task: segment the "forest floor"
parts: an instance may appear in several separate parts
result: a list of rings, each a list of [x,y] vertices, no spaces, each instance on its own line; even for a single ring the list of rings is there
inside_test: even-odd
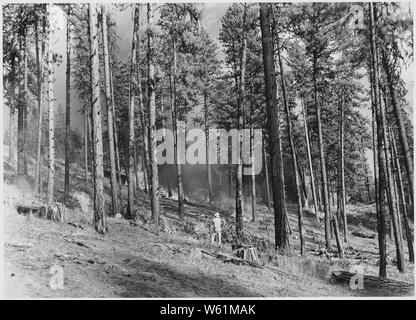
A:
[[[364,205],[348,206],[349,242],[344,244],[346,259],[338,259],[335,255],[322,253],[324,241],[323,226],[318,224],[314,216],[305,211],[305,233],[307,253],[304,257],[300,256],[296,213],[295,206],[289,204],[288,211],[292,233],[290,240],[292,251],[291,255],[279,255],[272,251],[260,251],[261,268],[224,262],[203,252],[221,252],[232,255],[231,244],[211,245],[206,225],[212,218],[215,211],[220,211],[222,217],[226,219],[229,231],[233,229],[233,210],[222,203],[187,202],[185,206],[186,223],[179,222],[177,215],[177,201],[161,197],[161,228],[150,223],[150,205],[146,194],[139,192],[136,197],[139,218],[134,225],[123,218],[108,217],[108,234],[100,236],[92,227],[92,200],[85,211],[75,198],[80,199],[79,194],[91,196],[91,190],[83,181],[83,171],[73,167],[71,202],[62,223],[41,219],[31,215],[20,215],[15,208],[19,205],[31,205],[43,202],[44,198],[35,195],[32,185],[33,181],[20,181],[15,184],[7,184],[12,168],[4,162],[4,190],[5,292],[6,298],[24,298],[119,297],[123,298],[148,297],[326,297],[391,295],[370,290],[352,290],[347,286],[330,283],[330,270],[348,270],[355,265],[360,265],[366,274],[377,275],[378,246],[377,239],[364,238],[351,236],[353,231],[375,234],[376,222],[374,205]],[[258,218],[256,222],[244,222],[247,234],[257,239],[274,239],[273,217],[264,206],[258,204]],[[399,273],[393,264],[388,265],[388,276],[392,279],[414,283],[413,264],[406,263],[406,273]],[[50,285],[54,266],[63,267],[64,285],[62,289],[52,289]],[[63,167],[60,161],[57,167],[56,198],[62,197]],[[389,262],[394,258],[394,243],[388,238]],[[108,199],[109,183],[105,185]]]

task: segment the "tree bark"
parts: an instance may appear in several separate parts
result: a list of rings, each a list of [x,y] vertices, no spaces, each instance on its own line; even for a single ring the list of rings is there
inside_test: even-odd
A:
[[[85,182],[87,185],[88,183],[88,137],[89,133],[88,124],[88,112],[86,104],[84,107],[84,170],[85,178],[84,176]]]
[[[53,203],[54,197],[55,166],[55,157],[54,153],[55,149],[54,138],[54,103],[53,90],[54,92],[53,84],[54,80],[52,43],[53,42],[52,35],[53,33],[51,23],[51,4],[47,4],[47,28],[48,50],[47,66],[48,72],[48,113],[48,123],[49,135],[48,144],[49,148],[48,165],[48,182],[47,199],[47,203],[48,207]]]
[[[208,118],[209,114],[207,97],[208,95],[207,89],[205,89],[203,94],[204,102],[204,127],[205,131],[206,147],[206,170],[208,186],[207,192],[207,196],[206,198],[208,202],[212,202],[212,185],[211,170],[211,166],[209,162],[209,127]]]
[[[70,130],[71,103],[70,98],[70,80],[71,64],[70,43],[71,39],[70,38],[71,34],[70,29],[70,18],[71,14],[70,10],[70,3],[67,6],[66,18],[67,22],[66,29],[66,104],[65,127],[65,161],[64,184],[64,203],[68,206],[68,200],[70,184],[70,147],[71,143]]]
[[[18,107],[16,99],[16,80],[17,76],[16,67],[16,56],[15,52],[12,52],[11,64],[11,68],[10,72],[11,76],[11,98],[10,109],[9,144],[9,162],[13,167],[16,163],[16,151],[17,153],[16,144],[16,133],[15,135],[17,121],[17,117]]]
[[[263,155],[264,159],[265,175],[266,192],[267,200],[267,206],[270,213],[271,211],[271,198],[270,193],[269,174],[268,165],[266,148],[265,146],[264,133],[263,135]]]
[[[104,210],[104,198],[103,181],[104,177],[103,168],[103,151],[101,114],[100,91],[99,62],[98,36],[97,25],[97,18],[96,5],[90,2],[89,7],[89,24],[90,46],[90,53],[91,59],[90,68],[91,76],[91,95],[92,115],[93,127],[92,125],[93,139],[93,150],[94,194],[94,217],[93,222],[95,230],[102,235],[107,232],[106,218]]]
[[[116,167],[118,182],[118,188],[117,186],[119,201],[119,209],[120,211],[122,198],[121,193],[121,186],[122,184],[121,175],[120,156],[118,144],[118,130],[116,121],[115,102],[114,94],[113,81],[111,66],[110,67],[110,75],[111,95],[111,99],[112,113],[114,118],[113,123],[113,127],[112,129],[114,133],[114,142],[116,161]]]
[[[300,179],[301,189],[301,196],[302,204],[304,209],[309,209],[309,203],[306,186],[305,178],[305,174],[303,169],[299,157],[298,159],[298,171]]]
[[[340,241],[339,229],[337,220],[335,216],[333,216],[332,219],[333,228],[336,240],[337,247],[338,253],[340,259],[344,259],[344,254],[341,239]]]
[[[177,182],[178,204],[178,208],[179,218],[182,222],[184,219],[184,198],[182,178],[182,165],[178,162],[181,156],[179,153],[184,150],[179,150],[178,145],[178,130],[179,112],[177,103],[176,88],[176,83],[177,79],[176,75],[177,71],[177,51],[176,40],[174,37],[173,42],[173,75],[172,73],[173,81],[173,93],[172,91],[173,98],[173,110],[172,119],[174,138],[174,156],[176,165],[177,173]]]
[[[345,98],[342,92],[340,107],[340,193],[339,191],[340,198],[340,202],[343,221],[344,241],[348,243],[348,239],[347,230],[348,232],[347,218],[345,208],[346,204],[345,187],[345,175],[344,152],[344,117]]]
[[[409,147],[403,119],[402,112],[401,108],[397,101],[395,89],[395,84],[393,80],[391,69],[387,59],[386,53],[382,49],[382,61],[384,70],[386,75],[391,101],[393,108],[394,113],[399,130],[399,138],[403,152],[404,157],[404,161],[406,169],[409,188],[409,192],[412,206],[414,209],[414,196],[413,173],[413,167],[412,156]]]
[[[401,228],[399,216],[396,205],[395,200],[394,183],[389,152],[389,141],[387,135],[386,115],[385,113],[387,109],[387,98],[384,99],[384,109],[382,104],[381,89],[380,91],[379,106],[380,108],[379,123],[381,123],[381,132],[384,145],[384,150],[386,177],[387,179],[386,190],[390,213],[391,219],[393,225],[394,237],[396,247],[397,267],[400,272],[404,272],[404,261],[403,246],[401,234]]]
[[[142,85],[140,65],[141,53],[140,36],[139,25],[136,31],[136,39],[137,43],[136,50],[136,64],[137,90],[139,106],[139,117],[141,129],[142,145],[142,156],[144,179],[144,190],[147,194],[149,183],[149,159],[148,136],[148,127],[146,117],[147,114],[144,109],[143,98]],[[140,17],[140,3],[137,8]]]
[[[24,36],[23,41],[24,45],[23,49],[24,51],[24,81],[23,102],[22,106],[23,110],[23,117],[22,148],[22,174],[27,177],[28,175],[27,155],[28,147],[27,141],[28,131],[28,118],[27,120],[28,114],[29,99],[28,74],[28,53],[29,55],[28,49],[27,30],[24,30]]]
[[[109,53],[108,42],[107,9],[105,3],[101,6],[102,8],[102,35],[103,41],[104,63],[105,95],[107,111],[107,120],[108,140],[110,167],[111,200],[111,207],[113,216],[115,216],[119,211],[118,187],[117,183],[116,170],[116,163],[114,145],[114,119],[111,88],[110,71]]]
[[[237,112],[237,122],[238,120],[237,128],[239,136],[238,143],[238,150],[236,176],[236,202],[235,206],[236,216],[236,235],[238,244],[242,243],[243,231],[243,176],[242,153],[242,138],[243,120],[243,116],[245,105],[245,73],[246,69],[247,47],[246,28],[247,6],[248,5],[244,4],[243,14],[241,46],[242,45],[240,61],[240,75],[239,81],[240,83],[238,95]]]
[[[264,3],[260,3],[260,17],[262,44],[263,65],[264,69],[265,89],[268,128],[269,132],[269,141],[271,161],[272,177],[273,200],[275,219],[275,243],[277,247],[284,251],[288,248],[289,244],[287,234],[286,225],[286,216],[284,212],[284,199],[282,185],[282,175],[280,163],[281,159],[280,142],[280,109],[277,103],[277,91],[275,78],[274,53],[273,43],[270,30],[270,15],[271,11],[268,4]]]
[[[292,124],[291,119],[291,115],[286,95],[286,89],[285,82],[283,65],[281,57],[279,40],[279,36],[277,33],[275,36],[280,71],[281,85],[283,99],[283,103],[285,108],[287,127],[287,131],[290,147],[292,158],[292,162],[293,170],[295,178],[296,194],[297,207],[298,215],[298,227],[299,231],[300,247],[301,255],[304,255],[305,251],[305,246],[303,230],[303,215],[301,197],[301,190],[297,160],[296,150],[294,144]]]
[[[166,131],[166,115],[164,99],[163,90],[161,93],[161,112],[162,130],[164,139],[166,139],[167,136]],[[170,178],[169,174],[167,176],[168,194],[169,199],[172,195],[170,182]],[[167,169],[170,165],[169,164],[164,167],[168,166]],[[169,170],[170,169],[168,169],[168,174],[169,173]]]
[[[383,156],[383,142],[379,119],[379,80],[377,71],[377,68],[375,34],[374,17],[374,10],[373,3],[369,3],[370,23],[369,27],[370,34],[371,62],[370,75],[372,75],[372,90],[373,94],[372,96],[374,113],[373,126],[373,131],[375,128],[375,123],[377,127],[377,148],[375,149],[377,154],[378,166],[378,176],[375,174],[375,178],[379,177],[377,182],[376,180],[376,186],[378,197],[376,197],[378,212],[378,234],[380,259],[379,266],[379,275],[382,279],[387,277],[387,269],[386,234],[386,224],[385,201],[384,189],[386,184],[385,179],[385,160]]]
[[[26,63],[26,29],[23,25],[20,30],[19,39],[19,75],[18,98],[18,105],[17,128],[17,152],[18,150],[17,159],[16,176],[19,177],[23,176],[25,174],[24,170],[25,162],[24,158],[25,140],[25,110],[27,106],[26,95],[26,91],[27,87],[26,84],[27,80],[26,71],[27,64]]]
[[[137,67],[136,50],[136,46],[138,45],[137,38],[137,30],[139,27],[139,11],[138,7],[135,7],[134,12],[133,35],[131,54],[131,65],[130,76],[129,93],[130,99],[128,119],[129,119],[129,136],[128,159],[128,197],[127,216],[130,220],[135,218],[134,193],[134,167],[135,135],[135,91],[134,86],[136,79],[134,79],[134,73]]]
[[[309,133],[307,124],[307,120],[305,107],[303,99],[301,99],[302,109],[304,122],[304,126],[306,143],[306,147],[307,151],[308,161],[310,176],[310,182],[313,200],[314,206],[314,211],[316,218],[316,219],[319,223],[319,218],[317,208],[318,207],[317,202],[317,198],[315,185],[315,181],[313,167],[311,154],[309,138]]]
[[[254,110],[253,105],[254,104],[250,103],[250,109],[251,107],[250,115],[251,113],[250,126],[250,142],[251,164],[252,168],[251,181],[251,201],[252,217],[252,221],[256,221],[256,215],[257,217],[256,208],[256,185],[255,164],[255,157],[254,152],[255,148],[254,143],[254,129],[253,116]]]
[[[397,180],[398,186],[398,191],[401,204],[401,209],[405,230],[405,234],[407,242],[408,247],[409,261],[414,264],[414,249],[413,244],[414,238],[408,221],[405,196],[403,185],[401,170],[400,162],[398,156],[395,139],[394,135],[392,130],[390,130],[390,136],[392,148],[392,156],[394,160],[394,169],[396,173]]]
[[[328,196],[327,175],[326,170],[324,149],[323,142],[322,130],[321,111],[321,105],[318,101],[317,90],[317,59],[316,54],[314,51],[313,64],[313,76],[314,98],[314,103],[316,112],[316,116],[318,128],[318,135],[319,155],[321,167],[321,172],[322,192],[325,220],[325,243],[327,248],[330,249],[331,247],[331,229],[330,218],[331,214],[329,209]]]
[[[37,144],[36,162],[35,173],[35,190],[38,195],[41,191],[40,177],[41,171],[41,158],[42,156],[41,151],[42,133],[43,111],[42,95],[43,69],[43,48],[42,43],[43,39],[40,37],[38,25],[38,19],[36,20],[35,29],[36,55],[37,75],[37,93],[38,115],[38,121]]]
[[[157,157],[156,130],[156,114],[155,93],[154,62],[155,56],[153,39],[154,25],[153,18],[154,4],[147,3],[147,8],[148,30],[147,32],[148,48],[148,96],[149,110],[148,114],[149,118],[149,157],[150,179],[151,180],[150,187],[150,198],[152,214],[152,219],[157,226],[159,223],[159,200],[158,189],[159,185],[158,176],[158,166],[156,158]]]

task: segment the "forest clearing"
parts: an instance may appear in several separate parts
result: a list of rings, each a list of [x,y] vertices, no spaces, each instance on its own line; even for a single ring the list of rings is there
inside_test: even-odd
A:
[[[305,229],[307,246],[310,251],[305,258],[297,254],[285,257],[272,253],[272,262],[268,257],[268,252],[260,250],[260,261],[264,269],[224,262],[201,251],[222,252],[232,255],[231,243],[210,245],[208,224],[215,210],[220,210],[226,218],[228,224],[233,228],[232,207],[225,207],[220,203],[210,204],[190,201],[185,206],[186,224],[196,226],[191,229],[176,219],[175,210],[177,201],[166,198],[161,198],[161,213],[164,223],[156,229],[150,222],[150,205],[146,195],[142,192],[136,199],[136,204],[142,208],[137,225],[133,225],[123,218],[108,218],[109,233],[104,237],[94,232],[90,220],[90,205],[85,213],[72,194],[71,201],[75,207],[66,209],[65,222],[56,222],[29,215],[18,214],[17,207],[23,205],[30,206],[41,201],[26,182],[16,186],[5,185],[5,286],[6,298],[27,298],[40,297],[45,298],[116,297],[120,298],[155,297],[303,297],[382,296],[413,295],[412,291],[405,293],[391,291],[387,288],[367,288],[363,290],[351,290],[348,285],[331,283],[331,271],[350,270],[353,265],[361,265],[366,274],[377,275],[378,248],[376,238],[351,237],[345,260],[337,259],[335,255],[319,254],[325,246],[322,224],[317,224],[313,214],[305,216]],[[375,206],[347,206],[351,227],[349,231],[375,235]],[[265,224],[269,224],[269,233],[273,234],[272,216],[265,206],[260,206],[261,213],[259,221],[246,224],[247,234],[267,239]],[[62,290],[52,290],[49,284],[51,278],[50,269],[55,265],[63,266],[64,274],[64,286]],[[410,263],[405,274],[399,273],[394,265],[390,264],[388,270],[390,277],[400,282],[412,283],[414,278]],[[298,236],[296,210],[293,204],[288,207],[290,224],[293,231],[291,241],[295,247]],[[389,260],[394,261],[394,243],[390,240],[388,244]],[[73,183],[82,184],[82,168],[74,168],[80,173]],[[91,196],[92,189],[84,188],[83,192]],[[63,185],[63,179],[57,179],[58,187]],[[59,164],[57,172],[63,172],[63,167]],[[124,187],[122,191],[125,198],[127,193]]]
[[[381,2],[359,3],[333,2],[307,3],[173,3],[3,4],[3,156],[5,288],[6,298],[268,297],[337,297],[414,296],[413,82],[413,15],[410,3]]]

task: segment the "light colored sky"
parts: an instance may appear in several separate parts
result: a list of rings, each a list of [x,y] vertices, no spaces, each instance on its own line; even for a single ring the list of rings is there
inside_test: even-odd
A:
[[[66,61],[66,27],[65,16],[60,9],[55,11],[58,17],[57,20],[60,27],[55,33],[55,39],[54,44],[55,52],[63,56],[63,63],[59,66],[55,66],[55,73],[56,77],[55,88],[56,106],[58,114],[64,114],[65,102],[65,83]],[[133,24],[133,18],[131,8],[121,11],[112,8],[111,11],[116,23],[117,33],[119,38],[117,43],[119,47],[119,53],[122,58],[126,57],[130,54],[131,48]],[[219,46],[218,36],[220,27],[220,19],[231,4],[229,3],[205,3],[202,18],[202,24],[207,30]],[[78,112],[80,106],[76,99],[76,92],[71,92],[71,98],[73,102],[71,113],[71,127],[82,132],[83,132],[83,120],[82,115]]]

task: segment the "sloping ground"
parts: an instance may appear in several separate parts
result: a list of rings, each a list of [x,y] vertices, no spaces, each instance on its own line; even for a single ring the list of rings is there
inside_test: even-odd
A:
[[[268,251],[260,253],[260,260],[268,267],[263,269],[223,262],[200,251],[232,253],[230,243],[220,247],[210,245],[206,225],[213,215],[213,211],[220,207],[221,215],[227,220],[226,229],[234,230],[232,210],[223,203],[209,204],[188,202],[185,206],[186,223],[180,223],[177,218],[177,202],[171,199],[161,198],[162,227],[158,228],[147,222],[150,216],[148,196],[139,192],[136,198],[139,218],[134,226],[123,218],[108,218],[109,233],[104,236],[97,234],[91,226],[92,214],[91,205],[83,212],[77,196],[81,189],[87,198],[91,191],[83,182],[83,175],[80,169],[74,168],[72,182],[77,193],[71,194],[71,208],[66,210],[65,221],[61,223],[18,214],[15,207],[19,204],[28,205],[42,200],[35,196],[29,182],[20,182],[18,186],[5,184],[5,292],[7,298],[31,297],[263,297],[312,296],[358,296],[378,295],[377,292],[353,291],[346,287],[331,284],[329,280],[330,270],[347,270],[359,264],[367,274],[377,275],[377,239],[368,239],[351,236],[351,231],[373,232],[372,227],[375,216],[373,206],[349,207],[349,243],[344,245],[347,259],[341,260],[332,254],[318,254],[323,244],[323,228],[316,221],[314,216],[305,211],[305,233],[307,254],[304,258],[299,256],[296,209],[292,206],[288,208],[291,227],[293,231],[291,238],[292,255],[284,256]],[[274,232],[272,216],[264,206],[258,205],[258,221],[245,223],[247,235],[259,239],[273,239]],[[393,265],[388,266],[389,278],[414,283],[413,265],[408,264],[405,274],[399,274]],[[53,275],[50,270],[54,266],[62,266],[64,275],[64,289],[53,290],[49,284]],[[62,167],[58,165],[57,196],[61,194],[61,176]],[[394,259],[394,244],[388,240],[389,258]],[[8,170],[5,164],[5,177]]]
[[[30,195],[21,193],[16,188],[6,186],[5,239],[5,290],[7,298],[28,297],[212,297],[269,296],[329,296],[350,295],[351,291],[330,285],[319,279],[280,274],[269,270],[224,263],[220,260],[201,253],[200,248],[215,250],[217,249],[185,235],[176,235],[159,232],[148,225],[133,227],[124,219],[108,218],[109,232],[106,236],[99,236],[87,223],[89,218],[76,209],[67,214],[68,221],[59,223],[30,216],[17,215],[13,202],[30,201]],[[53,265],[62,266],[64,273],[64,290],[52,290],[49,285],[51,277],[50,270]]]

